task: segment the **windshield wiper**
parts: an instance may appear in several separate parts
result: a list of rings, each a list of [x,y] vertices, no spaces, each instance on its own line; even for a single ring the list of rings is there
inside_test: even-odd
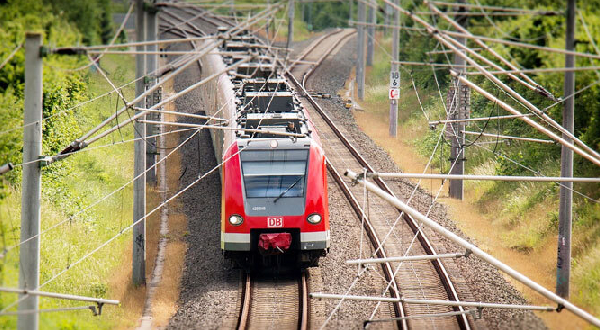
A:
[[[275,198],[273,202],[276,203],[278,199],[280,199],[282,197],[298,183],[303,177],[304,176],[301,176],[292,184],[284,191],[277,197]]]

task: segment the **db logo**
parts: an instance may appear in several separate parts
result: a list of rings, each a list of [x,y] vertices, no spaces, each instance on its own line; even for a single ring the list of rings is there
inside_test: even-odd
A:
[[[268,217],[267,220],[268,224],[267,224],[269,228],[278,227],[283,227],[283,219],[282,217],[276,218],[272,218]]]

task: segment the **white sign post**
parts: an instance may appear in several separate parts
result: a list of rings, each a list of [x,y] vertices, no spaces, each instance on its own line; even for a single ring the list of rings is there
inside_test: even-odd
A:
[[[391,71],[390,74],[390,88],[399,88],[400,86],[400,72],[398,71]]]

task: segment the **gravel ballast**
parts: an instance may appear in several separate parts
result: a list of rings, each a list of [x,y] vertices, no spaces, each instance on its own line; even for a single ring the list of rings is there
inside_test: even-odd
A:
[[[207,329],[235,327],[239,307],[241,273],[222,257],[220,246],[220,219],[221,185],[218,171],[214,172],[182,195],[180,200],[181,210],[187,217],[188,222],[187,249],[177,313],[169,321],[168,329]],[[332,246],[329,254],[321,259],[320,266],[309,271],[309,286],[311,292],[345,293],[356,278],[357,268],[346,265],[345,260],[357,258],[361,232],[359,221],[335,182],[329,178],[329,194]],[[451,271],[460,272],[469,292],[465,295],[477,301],[484,301],[522,304],[527,302],[493,267],[472,257],[455,261]],[[399,171],[392,159],[367,136],[360,130],[349,110],[345,109],[341,100],[335,98],[330,100],[317,100],[336,123],[341,127],[361,153],[377,171]],[[342,88],[355,62],[356,38],[352,38],[333,58],[326,59],[309,81],[307,89],[334,95]],[[181,149],[182,163],[179,189],[184,188],[201,174],[210,170],[217,165],[208,131],[202,131]],[[531,312],[515,311],[485,310],[483,328],[496,329],[545,329],[544,323]],[[345,301],[327,323],[327,328],[362,328],[362,321],[370,317],[376,302]],[[374,268],[361,277],[349,293],[356,295],[380,295],[385,283],[379,268]],[[313,328],[321,325],[337,306],[338,300],[310,300]],[[199,92],[192,92],[176,100],[177,111],[192,113],[202,113],[203,101]],[[200,74],[196,64],[174,79],[174,90],[179,91],[198,81]],[[445,206],[435,203],[430,217],[459,235],[465,237],[448,217]],[[427,212],[432,196],[419,188],[411,204],[421,212]],[[391,185],[402,196],[408,196],[414,185],[406,180]],[[453,244],[442,238],[437,238],[439,252],[456,250]],[[383,303],[375,318],[391,317],[389,306]],[[294,54],[310,43],[305,41],[294,45]],[[173,50],[189,50],[189,44],[172,46]],[[371,328],[390,328],[390,323],[380,323]],[[184,133],[179,137],[182,142],[190,133]]]
[[[452,277],[456,275],[456,270],[460,274],[461,280],[465,281],[468,288],[467,297],[480,301],[514,304],[524,304],[528,303],[517,290],[505,280],[495,268],[475,257],[455,259],[453,267],[448,267]],[[387,172],[401,172],[398,167],[387,153],[365,134],[358,127],[350,110],[345,108],[342,100],[337,98],[330,99],[318,99],[317,101],[334,121],[338,127],[342,129],[351,142],[367,160],[376,171]],[[351,72],[352,67],[356,64],[356,38],[352,38],[335,56],[325,59],[320,67],[307,82],[307,89],[336,95],[343,87]],[[529,311],[513,310],[496,310],[486,309],[483,313],[485,323],[480,326],[492,329],[546,329],[544,323],[533,313]],[[446,206],[436,202],[428,216],[461,237],[466,238],[473,243],[477,243],[465,236],[448,216]],[[423,213],[427,212],[431,204],[432,196],[427,192],[418,188],[410,205]],[[414,188],[414,184],[407,180],[396,182],[388,182],[399,198],[406,201]],[[439,242],[435,247],[439,253],[458,251],[456,245],[426,229],[426,234],[434,240]]]

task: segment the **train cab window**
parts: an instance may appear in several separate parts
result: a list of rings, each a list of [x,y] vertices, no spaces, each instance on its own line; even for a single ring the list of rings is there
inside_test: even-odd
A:
[[[247,198],[277,198],[304,197],[305,185],[306,166],[308,158],[308,150],[291,149],[293,150],[249,150],[241,152],[241,163],[245,189]]]

